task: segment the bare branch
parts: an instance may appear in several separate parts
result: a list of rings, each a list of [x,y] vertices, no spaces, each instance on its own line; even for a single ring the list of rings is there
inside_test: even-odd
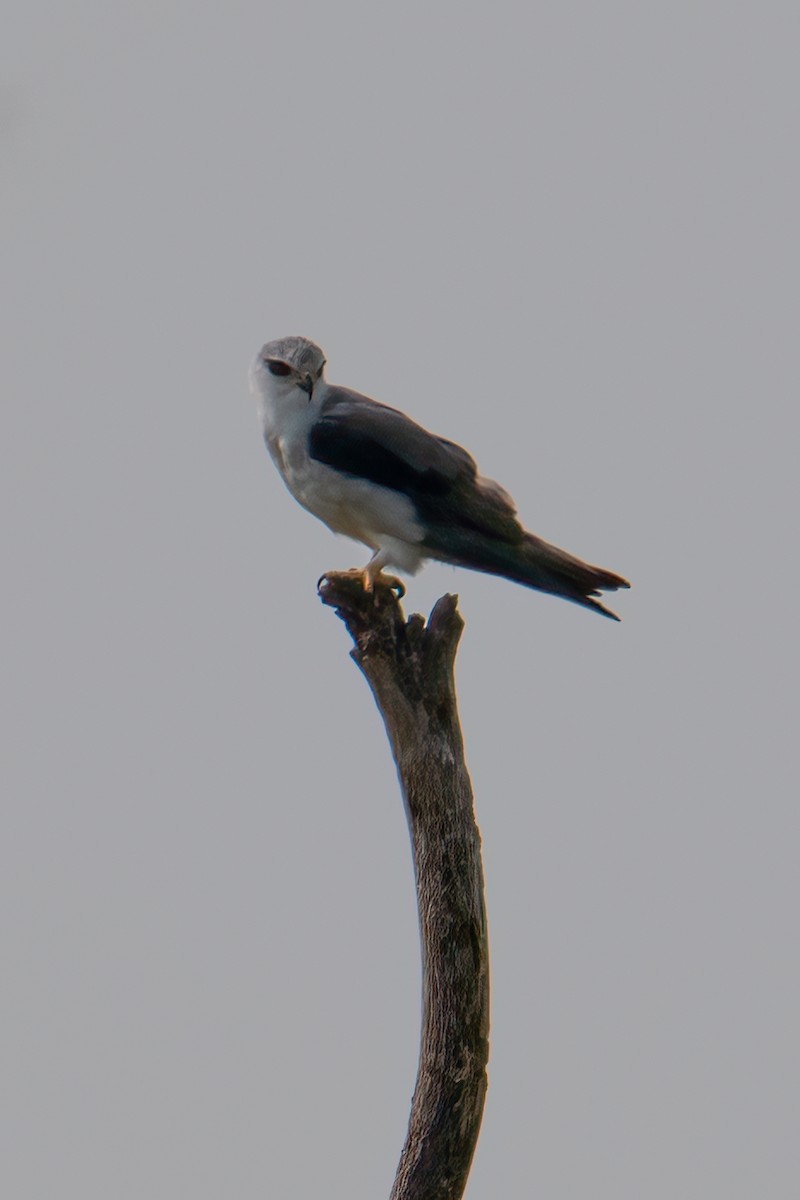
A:
[[[418,613],[406,620],[395,593],[384,584],[368,595],[353,575],[328,575],[320,583],[320,596],[344,621],[356,644],[352,656],[366,677],[383,718],[397,768],[410,829],[418,898],[423,974],[423,1004],[420,1061],[407,1134],[390,1200],[458,1200],[463,1194],[481,1122],[487,1083],[489,996],[488,948],[479,833],[474,819],[472,789],[465,764],[454,682],[454,660],[463,625],[455,596],[444,595],[433,608],[427,625]]]

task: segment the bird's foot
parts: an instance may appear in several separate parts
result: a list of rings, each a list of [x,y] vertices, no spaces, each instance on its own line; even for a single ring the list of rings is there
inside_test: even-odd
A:
[[[317,585],[318,591],[325,581],[329,579],[352,579],[360,582],[365,593],[373,595],[377,589],[387,588],[394,592],[397,599],[402,599],[405,594],[405,586],[399,578],[386,574],[381,571],[373,572],[368,568],[331,572],[327,573],[320,577]]]
[[[402,581],[396,576],[386,574],[380,569],[376,572],[371,571],[369,566],[360,572],[365,593],[372,594],[378,588],[387,588],[395,593],[398,600],[404,597],[406,589]]]

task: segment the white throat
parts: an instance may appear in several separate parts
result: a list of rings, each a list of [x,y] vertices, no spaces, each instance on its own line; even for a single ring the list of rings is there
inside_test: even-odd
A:
[[[304,424],[310,420],[311,399],[307,392],[287,379],[272,376],[262,363],[257,360],[251,369],[250,378],[251,389],[257,399],[259,416],[265,436],[284,436],[299,424]]]

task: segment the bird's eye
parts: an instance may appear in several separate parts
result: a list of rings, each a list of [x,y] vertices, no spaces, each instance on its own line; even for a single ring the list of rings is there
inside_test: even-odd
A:
[[[267,360],[266,364],[271,374],[275,376],[288,376],[291,372],[291,368],[285,363],[278,360]]]

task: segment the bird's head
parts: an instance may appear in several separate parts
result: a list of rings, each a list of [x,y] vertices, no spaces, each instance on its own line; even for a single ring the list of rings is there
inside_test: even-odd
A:
[[[315,387],[321,378],[325,364],[325,356],[317,345],[304,337],[292,336],[268,342],[259,352],[251,369],[251,383],[255,392],[270,402],[283,404],[301,400],[307,403],[312,399]]]

